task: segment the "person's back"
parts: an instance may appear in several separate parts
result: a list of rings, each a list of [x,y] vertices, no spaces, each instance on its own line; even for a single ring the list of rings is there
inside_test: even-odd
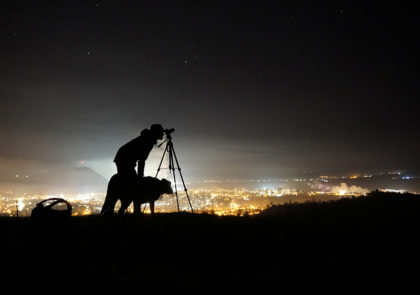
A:
[[[162,139],[163,135],[163,128],[160,124],[155,124],[149,129],[144,129],[141,133],[141,135],[135,138],[121,147],[118,151],[114,159],[117,166],[117,170],[119,174],[126,174],[131,175],[135,174],[135,167],[138,160],[138,169],[138,173],[139,177],[143,177],[144,165],[147,158],[153,147],[157,142],[158,139]]]
[[[124,145],[119,149],[115,156],[114,161],[116,164],[123,163],[133,167],[135,166],[137,161],[146,158],[153,147],[154,143],[152,139],[151,139],[149,135],[150,131],[146,129],[142,131],[141,135],[135,138]]]

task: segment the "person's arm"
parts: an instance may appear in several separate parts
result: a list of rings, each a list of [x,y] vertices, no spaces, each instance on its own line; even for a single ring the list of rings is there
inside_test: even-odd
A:
[[[144,173],[145,161],[143,161],[139,160],[138,162],[137,160],[137,173],[139,178],[143,178],[144,177]]]

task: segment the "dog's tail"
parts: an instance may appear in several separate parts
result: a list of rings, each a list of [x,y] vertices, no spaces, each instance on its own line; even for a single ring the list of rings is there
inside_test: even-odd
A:
[[[116,188],[118,185],[118,174],[114,174],[111,178],[108,184],[106,197],[102,208],[101,211],[100,215],[104,216],[108,216],[113,215],[115,205],[118,200],[117,196],[116,195]]]

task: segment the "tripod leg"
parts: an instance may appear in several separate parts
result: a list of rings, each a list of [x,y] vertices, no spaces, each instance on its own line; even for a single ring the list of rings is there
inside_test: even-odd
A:
[[[157,177],[160,170],[161,170],[161,166],[166,153],[168,150],[168,144],[167,144],[164,151],[159,165],[157,171],[155,178]]]
[[[180,168],[178,160],[174,149],[172,145],[172,152],[173,156],[175,159],[180,176],[183,184],[184,190],[186,194],[191,210],[192,213],[194,213],[193,209],[187,189],[184,181],[183,176],[181,172],[181,168]],[[175,175],[175,172],[174,173]]]
[[[173,156],[173,148],[172,143],[169,148],[169,168],[171,172],[172,170],[174,181],[175,194],[176,196],[177,206],[178,212],[180,212],[179,203],[177,188],[176,181],[175,169],[174,165]]]

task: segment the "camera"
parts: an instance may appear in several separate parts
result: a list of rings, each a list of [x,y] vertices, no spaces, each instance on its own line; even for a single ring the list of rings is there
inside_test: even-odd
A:
[[[173,128],[169,129],[164,129],[164,132],[166,136],[168,136],[176,130]]]

